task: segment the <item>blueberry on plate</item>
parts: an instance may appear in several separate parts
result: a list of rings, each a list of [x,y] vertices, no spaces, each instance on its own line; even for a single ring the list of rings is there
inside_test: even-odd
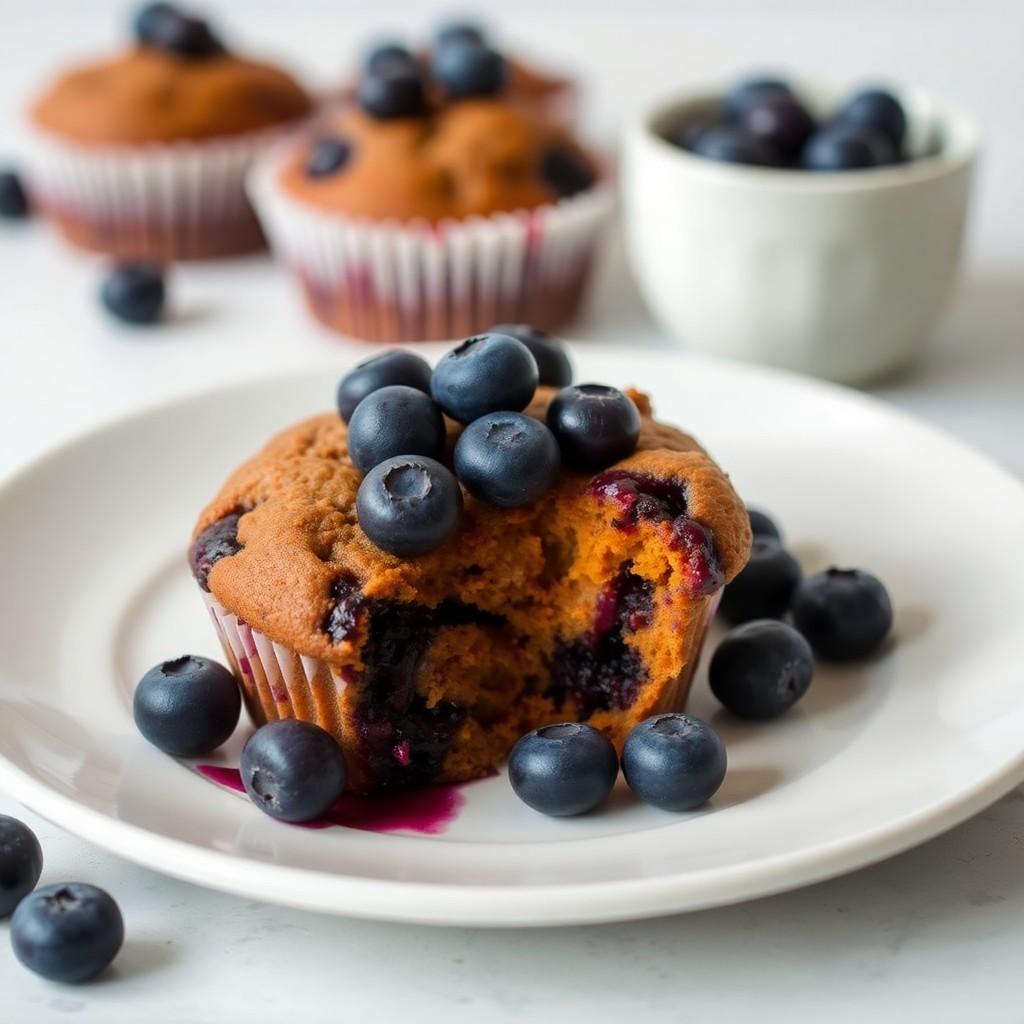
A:
[[[17,172],[10,168],[2,168],[0,172],[0,218],[13,220],[27,218],[30,212],[30,205],[26,191]]]
[[[504,87],[507,73],[506,63],[501,54],[479,43],[447,42],[435,51],[431,66],[432,75],[450,99],[457,99],[498,95]]]
[[[720,125],[709,128],[699,135],[693,143],[692,151],[695,155],[722,162],[758,166],[777,166],[782,162],[780,154],[764,141],[746,132],[742,127],[731,125]]]
[[[366,113],[378,120],[385,120],[418,117],[424,112],[426,104],[422,78],[417,68],[412,67],[389,65],[382,70],[363,76],[358,88],[358,102]]]
[[[837,120],[843,123],[869,128],[882,133],[888,138],[897,153],[901,151],[906,136],[907,120],[902,104],[889,92],[883,89],[874,88],[862,90],[851,97],[842,105],[837,114]]]
[[[630,733],[623,748],[622,760],[623,774],[632,792],[642,801],[666,811],[687,811],[701,806],[718,791],[726,774],[727,766],[726,749],[717,732],[705,721],[681,712],[654,716],[637,725]]]
[[[584,723],[563,723],[539,728],[520,738],[511,751],[508,767],[510,781],[515,794],[532,809],[551,816],[573,816],[589,812],[605,801],[613,788],[619,769],[618,757],[611,742],[602,732]]]
[[[740,122],[751,107],[768,99],[791,98],[793,94],[789,86],[782,80],[770,77],[757,77],[743,80],[732,88],[725,97],[723,104],[723,114],[727,121]]]
[[[564,462],[573,468],[585,472],[603,469],[628,456],[635,450],[639,437],[641,418],[635,402],[616,388],[595,384],[584,384],[562,388],[550,403],[547,413],[547,423],[558,441]]]
[[[106,309],[119,320],[138,325],[151,324],[158,320],[164,308],[166,293],[164,278],[161,270],[157,267],[145,264],[124,264],[114,268],[108,275],[101,286],[101,300]]]
[[[595,173],[588,161],[578,152],[564,146],[556,146],[546,149],[542,155],[539,169],[541,178],[559,198],[569,198],[590,188],[595,182]]]
[[[20,901],[34,889],[41,875],[43,860],[42,850],[37,838],[31,829],[21,821],[10,816],[0,815],[0,919],[7,917],[12,913]]]
[[[307,177],[316,179],[332,176],[343,170],[349,162],[354,150],[351,140],[337,137],[323,137],[314,142],[306,159],[305,170]]]
[[[527,347],[520,341],[510,336],[496,333],[486,333],[469,338],[447,353],[435,367],[431,382],[431,392],[435,400],[450,417],[462,423],[469,423],[490,411],[520,411],[527,406],[535,394],[538,382],[537,363]]]
[[[896,153],[889,139],[881,133],[868,127],[837,122],[819,131],[808,140],[801,154],[801,165],[807,170],[819,172],[837,172],[872,168],[896,162]]]
[[[815,122],[804,106],[795,97],[775,97],[754,104],[748,109],[741,122],[742,127],[748,136],[761,142],[787,162],[795,160],[799,155],[806,141],[815,131]]]
[[[359,525],[368,538],[380,549],[402,557],[421,555],[439,548],[457,529],[463,505],[461,489],[453,474],[444,466],[431,458],[401,455],[387,460],[374,467],[364,478],[357,493],[356,508]]]
[[[562,387],[568,386],[572,381],[573,371],[571,362],[564,348],[560,342],[543,331],[528,324],[503,324],[492,327],[489,333],[503,334],[515,338],[523,343],[534,357],[538,368],[538,382],[541,386]]]
[[[331,735],[315,724],[297,719],[285,719],[264,725],[251,736],[243,749],[240,768],[243,785],[251,800],[265,813],[279,820],[298,823],[310,821],[323,815],[342,795],[346,780],[346,765],[341,747]]]
[[[764,537],[782,541],[782,534],[780,528],[771,517],[761,510],[748,507],[748,514],[752,533],[754,537]]]
[[[877,651],[889,633],[893,622],[892,604],[885,587],[875,576],[863,570],[832,567],[823,572],[806,577],[795,590],[791,609],[794,623],[819,655],[831,661],[842,662],[858,660]]]
[[[366,72],[375,73],[395,68],[416,69],[417,63],[415,58],[408,48],[398,42],[387,41],[376,44],[369,48],[364,59],[364,68]]]
[[[512,508],[531,504],[553,487],[559,477],[560,455],[558,444],[550,430],[542,423],[521,413],[488,413],[471,423],[458,438],[454,450],[454,467],[460,482],[477,498],[497,507]]]
[[[117,903],[103,890],[87,883],[62,883],[44,887],[25,897],[18,906],[11,921],[11,942],[15,955],[24,966],[48,980],[66,983],[82,983],[95,978],[114,960],[124,941],[124,921]]]
[[[435,47],[439,48],[451,44],[460,44],[483,45],[486,40],[486,33],[480,25],[473,22],[460,20],[447,22],[440,25],[435,34]]]
[[[730,584],[726,586],[721,599],[720,610],[724,618],[735,624],[762,618],[781,618],[789,608],[793,593],[802,576],[802,571],[798,561],[777,539],[766,536],[754,536],[748,563]]]
[[[429,394],[405,385],[388,385],[372,392],[357,405],[349,420],[347,441],[349,457],[364,474],[390,457],[402,455],[420,455],[439,460],[444,452],[446,437],[444,420],[440,409]]]
[[[219,663],[205,657],[186,655],[158,664],[145,673],[137,685],[133,700],[133,715],[137,727],[145,739],[164,752],[178,757],[196,757],[208,754],[224,743],[232,734],[240,718],[241,702],[239,688],[231,672]]]
[[[337,404],[340,416],[344,422],[348,423],[354,410],[361,400],[374,391],[389,385],[403,385],[430,394],[431,368],[425,359],[411,352],[400,349],[391,349],[361,362],[340,380],[337,392]]]
[[[789,625],[772,619],[751,621],[730,631],[714,651],[709,667],[709,681],[712,692],[725,708],[739,717],[751,719],[770,719],[781,715],[803,697],[811,682],[814,669],[813,653],[805,638]]]

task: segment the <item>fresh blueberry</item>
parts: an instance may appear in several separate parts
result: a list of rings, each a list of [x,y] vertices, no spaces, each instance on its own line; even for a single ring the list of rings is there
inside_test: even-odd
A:
[[[801,164],[805,169],[820,172],[838,172],[876,167],[895,162],[896,155],[891,143],[885,135],[870,128],[837,122],[819,131],[809,139],[801,154]]]
[[[384,460],[401,455],[418,455],[440,460],[444,451],[446,436],[444,420],[440,409],[430,396],[419,390],[403,385],[389,385],[373,392],[360,402],[352,414],[348,427],[348,453],[354,464],[365,474]]]
[[[158,320],[164,308],[166,293],[164,278],[159,268],[143,264],[125,264],[114,268],[108,275],[101,286],[101,300],[106,309],[117,318],[129,323],[138,325],[151,324]]]
[[[743,119],[750,108],[769,99],[784,98],[791,98],[793,94],[789,86],[784,82],[775,78],[753,78],[742,81],[732,88],[726,96],[723,105],[723,113],[727,121],[739,122]]]
[[[807,139],[815,132],[815,122],[804,106],[795,98],[777,97],[756,103],[748,109],[741,122],[742,127],[748,136],[761,142],[787,162],[797,159]]]
[[[364,478],[357,493],[356,507],[359,525],[370,540],[383,550],[402,557],[421,555],[439,548],[456,530],[462,510],[462,494],[454,475],[444,466],[430,458],[404,455],[389,459],[373,468]]]
[[[396,42],[382,42],[375,45],[368,50],[364,62],[365,72],[376,73],[399,67],[407,69],[416,69],[416,58],[405,46]]]
[[[415,67],[389,66],[382,70],[364,76],[359,84],[358,97],[360,105],[365,112],[375,119],[382,120],[417,117],[425,111],[425,95],[421,76]]]
[[[705,118],[687,120],[671,129],[666,134],[666,140],[681,148],[690,151],[694,151],[699,139],[705,132],[714,127],[714,123]]]
[[[904,110],[899,101],[888,91],[876,88],[864,90],[849,98],[840,109],[836,118],[843,123],[869,128],[882,133],[888,138],[897,153],[901,152],[906,134],[907,122]]]
[[[595,183],[595,174],[588,162],[579,154],[573,150],[562,146],[556,146],[547,149],[542,155],[540,169],[540,178],[561,198],[568,198],[586,190]]]
[[[791,609],[794,623],[819,655],[831,661],[844,662],[863,658],[877,651],[891,629],[893,618],[891,602],[885,587],[875,576],[863,570],[832,568],[802,580],[794,594]]]
[[[522,801],[535,810],[550,816],[572,816],[589,812],[605,801],[613,788],[619,769],[618,757],[611,742],[602,732],[585,723],[563,723],[539,728],[520,738],[511,751],[508,767],[510,782],[515,793]]]
[[[777,539],[767,536],[754,536],[748,563],[730,584],[726,586],[721,599],[720,610],[724,618],[735,624],[762,618],[781,618],[788,610],[794,591],[802,576],[802,571],[798,561],[782,545]]]
[[[337,403],[339,414],[344,422],[348,423],[354,410],[361,400],[374,391],[389,385],[403,385],[430,394],[431,368],[423,358],[411,352],[400,349],[391,349],[360,363],[340,380],[337,392]]]
[[[162,29],[162,22],[167,19],[180,17],[180,13],[174,4],[165,2],[152,2],[144,5],[137,10],[133,18],[133,32],[138,42],[144,45],[156,45],[161,37]]]
[[[305,167],[306,175],[311,178],[319,178],[331,176],[342,170],[348,163],[353,153],[353,146],[351,140],[337,137],[325,137],[316,141],[310,150]]]
[[[188,14],[169,3],[153,3],[142,8],[135,17],[135,31],[138,41],[143,45],[160,49],[179,57],[190,59],[205,59],[223,54],[226,50],[206,20]]]
[[[794,705],[806,692],[813,676],[814,662],[811,648],[803,636],[789,625],[772,619],[750,621],[730,631],[716,649],[709,665],[709,684],[716,698],[731,712],[740,717],[752,719],[768,719],[777,717]]]
[[[480,25],[469,21],[454,21],[442,24],[435,33],[435,47],[439,48],[452,44],[460,44],[483,45],[486,40],[486,33]]]
[[[118,905],[105,890],[86,883],[62,883],[41,888],[23,899],[15,911],[11,923],[11,942],[15,955],[24,966],[48,980],[66,983],[81,983],[93,979],[109,966],[122,946],[124,938],[124,921]]]
[[[158,665],[147,671],[136,687],[133,702],[133,712],[136,725],[144,737],[157,748],[173,756],[194,757],[207,755],[229,739],[238,722],[241,708],[239,688],[231,672],[215,661],[199,656],[186,655]]]
[[[708,129],[696,138],[692,150],[696,155],[721,162],[760,166],[775,166],[781,164],[781,157],[772,147],[762,140],[753,136],[740,127],[732,125],[720,125]]]
[[[0,169],[0,219],[23,219],[29,216],[30,210],[30,205],[26,191],[18,174],[12,168]]]
[[[488,413],[471,423],[459,437],[454,450],[454,464],[457,476],[469,492],[479,499],[497,507],[510,508],[531,504],[553,487],[559,476],[560,464],[559,447],[551,431],[542,423],[521,413]]]
[[[748,508],[748,515],[753,536],[773,539],[782,541],[782,534],[780,528],[771,517],[764,512],[755,508]]]
[[[432,375],[431,390],[433,397],[449,416],[462,423],[469,423],[490,411],[521,411],[533,399],[538,383],[537,363],[527,347],[514,337],[497,333],[486,333],[469,338],[447,353],[438,363]]]
[[[37,838],[30,828],[18,819],[0,814],[0,919],[5,918],[13,912],[20,901],[34,889],[41,874],[43,861],[42,850]]]
[[[490,333],[502,334],[515,338],[523,343],[533,355],[538,367],[538,383],[543,386],[550,386],[558,388],[568,386],[572,381],[573,371],[570,359],[561,343],[546,333],[528,324],[502,324],[491,328]]]
[[[264,725],[251,736],[243,749],[240,768],[243,783],[249,797],[259,808],[272,817],[286,822],[306,822],[322,816],[342,795],[346,780],[346,765],[341,747],[331,735],[315,724],[297,719],[285,719]]]
[[[641,424],[640,414],[633,400],[616,388],[595,384],[583,384],[564,388],[556,394],[547,411],[547,423],[560,445],[563,461],[575,469],[586,472],[603,469],[633,453],[637,445]]]
[[[507,72],[506,62],[501,54],[481,44],[451,42],[438,48],[434,54],[431,67],[432,74],[449,98],[456,99],[497,95],[504,88]]]
[[[725,746],[716,731],[707,723],[699,718],[679,713],[656,715],[637,725],[630,733],[623,748],[622,760],[623,774],[632,792],[641,800],[665,811],[687,811],[701,806],[718,791],[726,774],[727,758]]]

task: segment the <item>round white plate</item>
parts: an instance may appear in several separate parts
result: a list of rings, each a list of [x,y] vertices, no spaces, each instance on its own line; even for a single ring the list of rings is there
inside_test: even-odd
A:
[[[1024,779],[1024,707],[1019,634],[1024,615],[1024,546],[1014,542],[1024,521],[1024,487],[986,459],[938,432],[856,394],[787,375],[671,355],[579,348],[580,377],[646,387],[662,417],[692,430],[731,472],[742,495],[778,515],[795,549],[811,570],[832,561],[869,567],[888,582],[897,612],[894,643],[869,665],[841,670],[820,668],[804,702],[779,722],[755,725],[736,722],[717,709],[700,675],[690,709],[714,722],[729,746],[730,774],[709,808],[674,816],[641,806],[620,789],[606,810],[577,820],[545,819],[515,800],[503,775],[466,787],[463,811],[442,835],[291,828],[264,817],[242,797],[218,786],[145,744],[133,729],[129,704],[134,682],[149,665],[185,651],[220,654],[182,554],[194,517],[231,468],[280,426],[329,406],[341,364],[189,398],[105,427],[42,459],[0,488],[0,551],[5,597],[0,623],[0,784],[38,812],[90,841],[157,870],[246,896],[340,914],[444,924],[531,925],[624,919],[711,906],[795,887],[866,864],[926,839],[977,811]],[[242,729],[221,759],[236,764]]]

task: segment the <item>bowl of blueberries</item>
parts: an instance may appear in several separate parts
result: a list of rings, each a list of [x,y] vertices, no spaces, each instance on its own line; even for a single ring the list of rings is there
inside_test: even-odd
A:
[[[771,364],[850,384],[864,384],[907,366],[921,350],[955,281],[967,218],[970,182],[980,140],[974,119],[918,90],[870,87],[841,91],[763,77],[745,79],[731,88],[698,92],[658,104],[628,130],[624,148],[623,191],[626,240],[630,261],[648,305],[663,327],[691,348],[726,357]]]

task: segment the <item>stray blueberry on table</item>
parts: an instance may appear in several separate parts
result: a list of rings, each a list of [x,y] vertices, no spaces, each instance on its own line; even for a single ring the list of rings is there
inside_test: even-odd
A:
[[[15,955],[24,966],[48,980],[66,983],[81,983],[93,979],[109,966],[122,946],[124,938],[124,922],[119,907],[109,894],[97,887],[86,883],[60,883],[39,889],[24,898],[18,906],[11,921],[11,942]]]
[[[108,275],[101,286],[101,300],[106,309],[118,319],[136,325],[152,324],[160,318],[165,304],[166,288],[162,271],[157,267],[145,264],[126,264],[115,267]]]
[[[241,702],[239,688],[232,673],[220,663],[204,657],[186,655],[154,666],[142,677],[134,692],[133,713],[137,728],[148,741],[164,752],[178,757],[197,757],[211,753],[231,736],[240,718]]]
[[[539,728],[520,738],[511,751],[508,767],[510,781],[515,794],[532,809],[551,816],[575,816],[593,810],[607,799],[615,783],[619,766],[614,746],[602,732],[585,723],[563,723]]]
[[[633,400],[616,388],[597,384],[582,384],[564,388],[554,397],[547,411],[547,423],[560,445],[564,462],[575,469],[586,472],[603,469],[632,454],[638,442],[641,423],[640,414]]]
[[[622,760],[623,774],[631,790],[639,799],[663,810],[679,812],[694,809],[707,802],[720,788],[727,769],[726,749],[717,732],[704,720],[681,713],[657,715],[639,724],[630,733],[623,748]]]
[[[573,375],[572,364],[562,344],[545,332],[528,324],[500,324],[490,329],[489,333],[494,333],[508,335],[522,342],[534,357],[538,367],[538,383],[542,386],[561,388],[571,384]]]
[[[389,385],[403,385],[430,394],[431,367],[420,355],[401,349],[391,349],[360,363],[340,380],[337,392],[337,405],[341,419],[348,424],[354,410],[361,400],[374,391]]]
[[[440,460],[444,451],[446,436],[444,420],[440,408],[429,395],[415,388],[402,385],[390,385],[373,391],[357,405],[349,420],[347,442],[349,455],[355,465],[365,473],[384,460],[401,455],[420,455]]]
[[[709,667],[709,684],[716,698],[733,714],[747,719],[770,719],[781,715],[801,699],[807,690],[813,677],[814,663],[811,647],[800,633],[787,624],[771,619],[749,622],[730,631],[714,651]]]
[[[25,188],[17,172],[10,168],[0,168],[0,218],[14,220],[26,219],[31,211],[30,203]]]
[[[780,618],[787,612],[794,591],[802,576],[802,571],[798,561],[779,541],[769,536],[754,536],[748,563],[730,584],[725,587],[719,608],[723,617],[734,624],[762,618]]]
[[[527,347],[520,341],[510,336],[496,333],[486,333],[469,338],[447,353],[434,368],[430,389],[435,400],[450,417],[462,423],[469,423],[489,412],[504,411],[522,411],[534,397],[538,382],[537,363]]]
[[[458,99],[498,95],[504,87],[507,71],[506,63],[501,54],[479,43],[465,43],[449,42],[439,47],[432,58],[431,73],[450,99]]]
[[[0,814],[0,919],[7,917],[13,912],[20,901],[34,889],[41,875],[43,863],[42,850],[37,838],[31,829],[18,819]]]
[[[791,609],[794,623],[818,654],[825,659],[838,662],[854,661],[876,653],[889,633],[893,620],[892,604],[885,587],[878,578],[863,570],[832,567],[823,572],[806,577],[795,590]]]
[[[341,747],[331,735],[315,724],[297,719],[286,719],[264,725],[251,736],[243,750],[240,769],[243,785],[251,800],[265,813],[279,820],[298,823],[310,821],[323,815],[343,795],[346,779],[346,765]]]
[[[381,70],[364,76],[359,84],[358,97],[361,108],[373,118],[380,120],[417,117],[425,111],[426,102],[422,79],[416,67],[390,65]]]
[[[353,146],[351,140],[335,137],[325,137],[316,141],[311,148],[305,164],[306,175],[314,179],[328,177],[338,173],[346,167],[353,153]]]

